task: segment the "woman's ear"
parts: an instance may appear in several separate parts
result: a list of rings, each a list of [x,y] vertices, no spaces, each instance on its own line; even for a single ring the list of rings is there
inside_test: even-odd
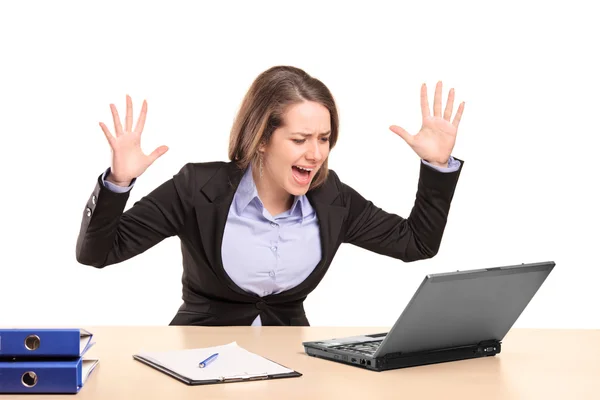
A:
[[[266,142],[264,141],[262,141],[258,148],[258,152],[263,153],[265,153],[266,149]]]

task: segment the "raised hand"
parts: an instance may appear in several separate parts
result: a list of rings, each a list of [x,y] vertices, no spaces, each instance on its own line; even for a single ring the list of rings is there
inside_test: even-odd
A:
[[[440,80],[436,86],[434,99],[433,116],[431,116],[428,99],[426,83],[422,85],[421,90],[422,127],[416,135],[412,135],[402,128],[396,125],[390,126],[390,130],[400,136],[417,154],[422,159],[438,166],[447,167],[455,142],[459,125],[464,109],[464,101],[459,105],[454,120],[450,122],[453,111],[454,95],[454,88],[450,89],[448,97],[448,101],[443,116],[441,99],[442,91],[442,83]]]
[[[115,133],[114,137],[104,123],[100,122],[100,126],[108,141],[112,151],[112,159],[111,172],[106,179],[118,185],[124,186],[128,186],[133,179],[139,177],[154,161],[168,150],[168,146],[160,146],[154,150],[151,154],[145,155],[141,148],[141,136],[145,123],[147,112],[147,102],[144,100],[138,120],[134,129],[132,131],[132,122],[133,118],[132,103],[131,97],[127,94],[126,99],[126,109],[125,128],[123,129],[117,110],[114,104],[110,105],[113,118]]]

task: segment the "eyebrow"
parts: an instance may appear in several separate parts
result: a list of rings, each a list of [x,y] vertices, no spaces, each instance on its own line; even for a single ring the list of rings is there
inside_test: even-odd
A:
[[[306,137],[312,136],[312,133],[296,132],[292,132],[291,135],[300,135]],[[330,134],[332,132],[330,131],[326,131],[328,132],[320,133],[319,136],[325,136]]]

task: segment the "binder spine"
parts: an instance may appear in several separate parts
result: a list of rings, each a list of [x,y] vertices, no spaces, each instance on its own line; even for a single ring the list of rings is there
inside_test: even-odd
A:
[[[68,362],[40,361],[12,361],[0,362],[0,393],[75,393],[79,390],[78,377],[81,373],[81,360]]]
[[[0,329],[0,359],[14,357],[43,358],[55,358],[68,357],[75,358],[80,356],[80,348],[81,338],[79,330],[36,330],[14,329]]]

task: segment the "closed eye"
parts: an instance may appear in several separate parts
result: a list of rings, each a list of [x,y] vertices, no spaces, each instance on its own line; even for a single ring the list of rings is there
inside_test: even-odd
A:
[[[292,139],[293,142],[297,144],[301,144],[305,143],[306,139]],[[319,139],[325,143],[329,141],[330,139],[330,137],[323,137]]]

